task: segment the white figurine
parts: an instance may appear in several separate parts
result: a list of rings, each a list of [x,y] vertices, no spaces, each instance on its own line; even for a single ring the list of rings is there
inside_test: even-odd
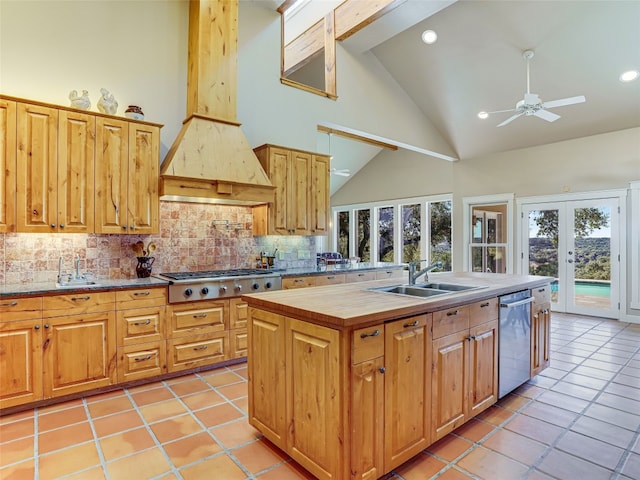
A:
[[[91,107],[91,103],[88,94],[87,90],[82,90],[82,96],[78,96],[77,91],[73,89],[69,94],[69,99],[71,103],[71,107],[83,110],[87,110]]]
[[[118,104],[113,95],[108,92],[105,88],[101,88],[100,91],[102,95],[97,104],[98,110],[102,113],[114,115],[117,110]]]

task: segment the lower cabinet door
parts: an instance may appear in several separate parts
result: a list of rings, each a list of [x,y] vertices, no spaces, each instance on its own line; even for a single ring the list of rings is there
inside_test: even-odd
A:
[[[118,382],[123,382],[156,376],[166,373],[166,346],[164,341],[158,341],[143,344],[118,347]]]
[[[168,372],[173,372],[209,364],[221,362],[228,359],[228,347],[229,337],[227,332],[198,335],[167,340],[167,347],[168,355],[167,364]]]
[[[247,345],[247,328],[242,328],[240,329],[236,329],[230,330],[230,353],[229,358],[233,359],[245,357],[247,356],[248,343]]]
[[[116,343],[115,312],[111,312],[83,314],[44,319],[43,323],[45,336],[43,345],[44,371],[44,397],[49,398],[93,389],[116,383]]]
[[[0,322],[0,408],[5,408],[42,399],[42,357],[41,353],[42,337],[41,319],[9,322]]]
[[[477,415],[493,404],[498,400],[498,336],[499,320],[494,320],[471,328],[470,333],[470,356],[469,405],[469,418]]]
[[[351,442],[351,460],[350,471],[352,480],[375,480],[383,475],[384,462],[384,357],[379,357],[374,359],[361,362],[351,367]]]

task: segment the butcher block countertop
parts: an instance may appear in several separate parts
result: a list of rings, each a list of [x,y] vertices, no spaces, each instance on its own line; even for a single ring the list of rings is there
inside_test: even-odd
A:
[[[241,296],[250,306],[263,309],[337,329],[345,329],[358,328],[400,318],[441,310],[544,285],[552,281],[552,277],[538,276],[465,272],[455,273],[429,273],[429,282],[444,282],[485,287],[480,289],[446,294],[425,298],[370,291],[369,288],[404,284],[405,280],[391,279],[268,292]],[[420,277],[417,284],[424,282],[424,277]]]

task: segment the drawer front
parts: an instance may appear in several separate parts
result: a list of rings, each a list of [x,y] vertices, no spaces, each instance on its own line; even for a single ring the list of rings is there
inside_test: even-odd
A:
[[[169,307],[170,323],[170,331],[168,335],[170,337],[190,336],[196,334],[203,334],[224,331],[228,322],[228,301],[219,301],[215,302],[202,302],[202,304],[195,303],[189,304],[186,307],[182,305]]]
[[[167,303],[167,287],[161,287],[159,288],[149,288],[129,290],[120,290],[116,292],[116,301],[119,309],[137,308],[155,306],[165,306]]]
[[[143,344],[121,347],[117,348],[118,356],[118,382],[123,382],[160,375],[166,372],[166,346],[164,341],[158,341]]]
[[[172,372],[194,367],[222,362],[228,358],[228,333],[224,332],[210,335],[200,335],[189,337],[168,340],[167,350],[168,352],[168,371]]]
[[[239,358],[247,356],[248,342],[247,332],[247,328],[241,328],[239,329],[235,329],[230,331],[230,358]]]
[[[1,321],[11,321],[35,319],[40,319],[42,315],[42,297],[32,297],[30,298],[0,298],[0,317]]]
[[[357,364],[363,361],[370,360],[378,357],[384,355],[384,325],[377,325],[375,326],[360,329],[353,331],[352,346],[352,364]]]
[[[386,279],[399,278],[403,278],[408,274],[402,269],[391,269],[389,270],[377,270],[375,273],[376,279]]]
[[[345,282],[350,283],[362,281],[368,281],[376,279],[376,271],[368,271],[366,272],[353,272],[345,274]]]
[[[117,337],[118,345],[129,345],[154,341],[159,341],[164,339],[165,312],[165,306],[117,311]]]
[[[433,314],[433,339],[438,338],[457,332],[464,330],[469,329],[469,313],[470,311],[469,306],[463,306],[435,312]]]
[[[315,285],[318,286],[328,285],[339,284],[345,283],[345,274],[331,274],[327,275],[315,276]]]
[[[111,311],[115,309],[115,292],[94,292],[86,291],[72,294],[51,296],[43,298],[43,318],[62,316],[66,316],[75,314],[92,313]]]
[[[315,278],[311,276],[305,276],[303,277],[288,277],[282,279],[282,289],[289,289],[310,287],[315,286]]]
[[[486,322],[499,319],[499,306],[498,297],[493,298],[474,303],[469,306],[470,310],[470,326],[473,327]]]
[[[230,329],[247,328],[248,316],[248,304],[244,301],[239,298],[230,299]]]
[[[531,290],[532,295],[534,298],[534,303],[538,304],[549,303],[551,300],[551,288],[550,283],[542,287],[538,287]]]

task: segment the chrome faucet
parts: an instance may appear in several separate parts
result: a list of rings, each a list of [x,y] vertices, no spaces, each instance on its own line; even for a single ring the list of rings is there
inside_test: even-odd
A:
[[[443,265],[440,261],[434,263],[421,270],[416,272],[416,270],[422,262],[424,262],[427,260],[419,260],[408,263],[409,269],[408,273],[409,279],[408,280],[409,285],[414,285],[416,281],[420,276],[425,275],[425,279],[428,283],[428,272],[437,269],[442,269]]]
[[[80,267],[81,259],[79,254],[76,255],[75,266],[75,279],[78,279],[78,281],[81,277],[80,271]]]

